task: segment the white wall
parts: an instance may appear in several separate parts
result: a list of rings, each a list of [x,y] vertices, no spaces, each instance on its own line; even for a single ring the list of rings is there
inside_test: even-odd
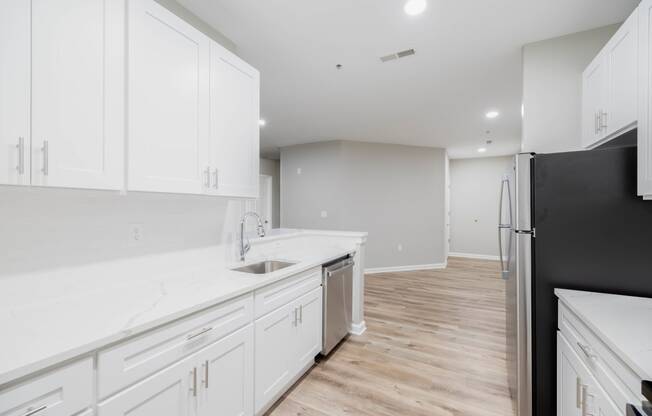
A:
[[[445,263],[444,203],[445,153],[444,149],[383,144],[338,141],[292,146],[281,149],[281,227],[363,231],[369,232],[366,255],[368,268],[375,268]],[[322,218],[322,211],[328,215]]]
[[[272,177],[272,208],[273,212],[272,219],[272,228],[280,228],[280,160],[272,159],[260,158],[260,175],[268,175]]]
[[[616,31],[619,25],[612,25],[606,27],[525,45],[523,49],[523,105],[524,113],[522,129],[522,151],[529,152],[546,153],[581,150],[581,116],[582,72]]]
[[[489,256],[499,256],[497,232],[500,184],[503,176],[508,170],[512,163],[512,156],[500,157],[465,159],[455,159],[450,161],[451,201],[451,255],[458,254]]]

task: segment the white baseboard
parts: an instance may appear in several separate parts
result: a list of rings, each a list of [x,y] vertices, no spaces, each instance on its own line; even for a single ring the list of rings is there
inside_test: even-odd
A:
[[[473,259],[489,260],[493,260],[497,261],[500,260],[499,256],[489,255],[480,254],[464,253],[454,252],[450,252],[448,257],[459,257]]]
[[[350,331],[351,334],[354,335],[358,336],[363,334],[366,330],[367,329],[365,320],[358,324],[352,323]]]
[[[395,266],[389,267],[371,268],[365,269],[365,274],[371,274],[393,272],[413,271],[424,270],[429,270],[444,269],[447,267],[447,263],[445,261],[444,263],[430,264],[417,265]]]

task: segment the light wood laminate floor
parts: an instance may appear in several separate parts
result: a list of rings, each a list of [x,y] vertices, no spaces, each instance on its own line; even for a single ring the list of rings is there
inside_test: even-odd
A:
[[[352,336],[326,359],[322,359],[268,412],[268,416],[323,416],[327,415],[412,416],[462,415],[477,416],[513,416],[508,395],[505,354],[505,284],[500,277],[498,262],[451,258],[447,270],[441,270],[375,274],[366,276],[365,308],[367,331],[361,336]]]

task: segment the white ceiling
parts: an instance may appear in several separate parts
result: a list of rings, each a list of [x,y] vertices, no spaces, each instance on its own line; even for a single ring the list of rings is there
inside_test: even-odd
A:
[[[623,21],[639,0],[428,0],[427,12],[414,18],[403,13],[403,0],[177,0],[183,5],[235,42],[238,54],[261,71],[261,115],[268,122],[261,132],[261,148],[264,153],[273,154],[278,147],[294,144],[339,139],[408,144],[448,148],[451,157],[479,156],[476,150],[489,138],[494,141],[485,156],[515,153],[520,144],[521,45]],[[378,57],[409,48],[416,48],[416,55],[384,63]],[[493,108],[502,113],[497,119],[487,120],[483,115]],[[336,63],[343,65],[341,71],[335,68]]]

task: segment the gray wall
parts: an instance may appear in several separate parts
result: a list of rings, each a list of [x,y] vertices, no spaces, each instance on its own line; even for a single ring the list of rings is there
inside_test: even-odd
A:
[[[523,49],[523,104],[524,112],[522,134],[522,151],[543,153],[581,150],[581,120],[582,72],[616,31],[619,25],[612,25],[606,27],[525,45]]]
[[[444,149],[344,141],[335,141],[293,146],[281,148],[281,227],[368,231],[369,235],[367,246],[367,267],[372,268],[445,263],[444,231],[445,207],[444,201],[445,153]],[[322,212],[328,214],[324,219]]]
[[[512,157],[499,157],[450,160],[451,202],[451,254],[465,254],[489,256],[498,256],[497,225],[498,217],[500,184],[503,176],[512,164]]]
[[[272,177],[272,208],[273,212],[272,219],[272,228],[280,228],[280,160],[262,158],[260,160],[260,175],[268,175]]]

